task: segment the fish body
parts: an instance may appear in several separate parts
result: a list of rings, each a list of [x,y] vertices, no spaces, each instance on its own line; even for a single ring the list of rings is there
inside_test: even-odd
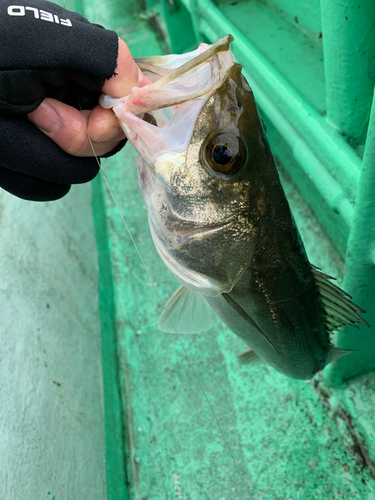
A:
[[[155,76],[155,83],[143,89],[135,89],[129,97],[112,105],[128,137],[140,154],[137,162],[139,183],[147,206],[151,233],[158,252],[182,286],[167,305],[161,324],[172,323],[165,331],[181,331],[179,323],[190,323],[195,311],[186,312],[187,296],[196,294],[213,309],[233,332],[243,339],[250,349],[241,356],[244,363],[252,363],[263,360],[285,375],[299,379],[310,379],[330,362],[348,353],[332,346],[330,336],[333,330],[343,325],[365,322],[357,312],[364,312],[349,300],[346,294],[310,264],[286,199],[266,136],[265,128],[259,116],[252,91],[241,72],[241,66],[235,63],[229,48],[229,37],[212,46],[204,46],[179,61],[178,56],[159,58],[155,65],[151,58],[139,62]],[[194,309],[204,318],[206,310],[195,303]],[[198,319],[191,330],[200,331]],[[136,114],[147,113],[143,120]]]

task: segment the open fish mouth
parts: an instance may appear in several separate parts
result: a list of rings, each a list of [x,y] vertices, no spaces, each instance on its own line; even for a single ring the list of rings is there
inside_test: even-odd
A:
[[[154,165],[157,157],[178,153],[185,156],[194,127],[201,110],[213,92],[219,88],[235,61],[229,47],[234,38],[229,34],[212,45],[201,44],[197,50],[181,56],[163,56],[137,59],[136,62],[147,76],[155,81],[141,88],[134,87],[128,96],[119,99],[108,96],[102,95],[99,102],[105,108],[112,108],[119,120],[124,133],[148,166]],[[145,113],[150,114],[154,119],[152,124],[142,119]]]
[[[100,99],[101,106],[105,108],[113,108],[115,112],[117,107],[126,103],[126,110],[136,115],[180,104],[186,101],[202,96],[218,87],[222,83],[223,75],[234,62],[233,56],[229,50],[230,43],[234,40],[232,35],[228,35],[212,45],[202,43],[197,50],[181,56],[174,56],[174,64],[168,68],[170,56],[164,56],[144,58],[135,58],[137,65],[149,76],[155,75],[158,79],[152,83],[142,88],[133,87],[128,97],[116,98],[103,94]],[[218,64],[212,64],[216,56]],[[211,63],[209,68],[204,63]],[[189,72],[189,78],[185,78]],[[183,64],[177,65],[185,60]],[[120,119],[120,114],[116,113]]]

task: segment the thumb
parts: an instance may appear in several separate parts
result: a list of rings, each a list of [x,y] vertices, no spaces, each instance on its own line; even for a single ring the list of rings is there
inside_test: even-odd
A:
[[[129,94],[131,89],[134,87],[142,87],[152,82],[148,78],[144,76],[136,64],[131,54],[129,49],[123,40],[119,38],[118,41],[118,53],[117,64],[114,75],[106,81],[101,91],[114,97],[123,97]]]

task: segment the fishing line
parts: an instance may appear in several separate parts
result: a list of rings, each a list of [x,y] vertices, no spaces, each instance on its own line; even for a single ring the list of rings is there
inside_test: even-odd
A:
[[[251,495],[250,490],[245,480],[245,478],[239,467],[239,466],[234,457],[231,449],[227,440],[211,403],[206,393],[199,377],[184,345],[181,339],[181,335],[179,334],[174,326],[169,314],[170,313],[166,313],[171,323],[177,337],[183,350],[187,360],[207,403],[214,418],[223,440],[243,484],[249,496],[248,498],[251,499]],[[86,131],[89,143],[91,147],[99,167],[99,169],[109,192],[112,198],[134,246],[151,283],[155,290],[161,304],[162,300],[157,288],[156,284],[152,277],[150,272],[132,235],[129,227],[124,217],[111,188],[108,182],[108,180],[100,164],[100,162],[96,154],[89,134],[87,125],[85,124]],[[79,102],[80,109],[82,110],[80,103]]]

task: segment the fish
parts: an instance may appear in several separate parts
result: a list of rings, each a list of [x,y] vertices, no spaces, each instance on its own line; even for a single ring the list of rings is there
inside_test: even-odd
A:
[[[308,380],[330,363],[353,352],[336,347],[331,340],[335,331],[344,326],[369,325],[360,315],[365,312],[352,301],[350,296],[332,282],[332,278],[310,263],[283,189],[267,137],[266,128],[259,114],[252,91],[230,49],[233,37],[228,35],[212,45],[202,43],[198,49],[187,54],[140,58],[136,62],[152,83],[142,88],[134,88],[129,95],[119,99],[102,95],[101,105],[114,110],[128,139],[138,152],[137,165],[138,182],[147,208],[150,230],[156,248],[163,261],[181,285],[165,306],[158,325],[161,331],[181,334],[202,332],[211,328],[211,310],[215,311],[228,328],[244,341],[248,348],[239,356],[240,364],[252,365],[264,362],[283,374],[294,379]]]

